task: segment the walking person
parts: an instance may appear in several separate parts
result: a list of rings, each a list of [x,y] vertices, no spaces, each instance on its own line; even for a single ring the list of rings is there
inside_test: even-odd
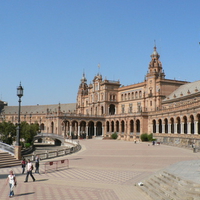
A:
[[[30,161],[30,159],[28,159],[27,168],[27,173],[26,178],[24,182],[28,182],[28,180],[29,174],[32,178],[34,182],[35,180],[35,179],[33,175],[32,176],[33,165]]]
[[[14,197],[14,186],[16,186],[17,182],[16,178],[12,170],[11,170],[8,176],[6,184],[10,183],[9,184],[10,190],[9,195],[10,199],[13,195]]]
[[[24,157],[21,163],[22,167],[22,174],[24,174],[26,165],[26,161]]]
[[[39,155],[36,155],[35,160],[35,166],[36,170],[35,168],[35,173],[39,173],[39,165],[40,159]]]

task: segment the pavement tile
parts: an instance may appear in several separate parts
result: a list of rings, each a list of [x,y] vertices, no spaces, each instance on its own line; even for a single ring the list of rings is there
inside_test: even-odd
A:
[[[108,140],[81,140],[82,150],[77,153],[54,159],[54,160],[63,159],[69,159],[69,168],[64,168],[57,171],[52,171],[45,174],[44,171],[44,164],[47,160],[41,161],[40,168],[41,174],[34,174],[37,182],[33,182],[29,176],[29,183],[24,183],[25,177],[27,175],[22,175],[20,166],[12,168],[17,177],[18,182],[13,199],[28,200],[38,200],[42,199],[49,200],[111,200],[152,200],[150,198],[137,187],[136,188],[137,183],[159,170],[165,169],[180,175],[180,167],[182,175],[189,179],[194,179],[196,173],[200,174],[199,153],[193,153],[192,150],[184,149],[162,145],[156,146],[148,145],[148,143],[143,143],[135,144],[131,142]],[[8,199],[9,186],[4,183],[11,168],[2,168],[0,171],[0,200]],[[190,175],[186,172],[192,168]]]

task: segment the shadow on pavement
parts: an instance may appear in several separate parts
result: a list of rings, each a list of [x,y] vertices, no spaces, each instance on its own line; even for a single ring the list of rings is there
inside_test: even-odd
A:
[[[25,193],[14,195],[14,197],[23,196],[28,195],[35,194],[35,192],[28,192],[30,193]]]
[[[36,182],[45,181],[50,180],[48,179],[39,179],[41,180],[36,180]]]

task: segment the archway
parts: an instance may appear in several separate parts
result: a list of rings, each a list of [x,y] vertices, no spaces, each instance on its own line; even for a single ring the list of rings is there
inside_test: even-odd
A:
[[[171,133],[174,133],[174,119],[172,118],[170,119],[171,123]]]
[[[187,134],[187,117],[185,116],[183,117],[184,127],[184,134]]]
[[[132,120],[130,120],[130,133],[133,134],[134,132],[134,121]]]
[[[109,134],[109,121],[107,121],[106,124],[106,130]]]
[[[162,120],[160,118],[158,122],[159,122],[159,133],[162,133]]]
[[[80,124],[80,137],[81,139],[85,139],[86,137],[86,122],[85,121],[81,121]]]
[[[95,122],[91,121],[88,123],[88,138],[92,138],[94,135],[94,123]]]
[[[136,132],[137,134],[140,133],[140,120],[138,118],[136,121]]]
[[[119,121],[116,121],[116,131],[118,134],[119,130]]]
[[[180,134],[181,132],[181,128],[180,117],[177,117],[177,133]]]
[[[51,122],[51,133],[54,133],[54,122]]]
[[[123,134],[125,130],[123,129],[125,129],[124,125],[124,121],[122,119],[121,124],[121,131]]]
[[[78,122],[77,121],[73,121],[72,124],[72,130],[71,135],[72,139],[78,139]]]
[[[165,133],[168,133],[168,119],[166,117],[164,121],[165,121]]]
[[[156,133],[156,120],[153,120],[153,133]]]
[[[97,136],[101,136],[102,134],[102,122],[97,122],[96,127],[96,134]]]
[[[199,134],[200,134],[200,114],[198,114],[197,117],[197,121],[198,125],[197,123],[197,129],[199,130],[195,131]]]
[[[111,121],[111,132],[114,132],[114,121]]]
[[[191,134],[194,134],[194,116],[192,114],[190,117],[191,125],[190,126],[191,130]]]

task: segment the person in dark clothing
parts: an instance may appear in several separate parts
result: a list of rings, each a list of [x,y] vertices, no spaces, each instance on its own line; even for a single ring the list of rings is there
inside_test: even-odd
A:
[[[26,165],[26,161],[24,157],[21,163],[22,167],[22,174],[24,174]]]
[[[35,160],[35,166],[36,170],[35,168],[35,173],[39,173],[39,164],[40,160],[39,155],[36,155]]]

